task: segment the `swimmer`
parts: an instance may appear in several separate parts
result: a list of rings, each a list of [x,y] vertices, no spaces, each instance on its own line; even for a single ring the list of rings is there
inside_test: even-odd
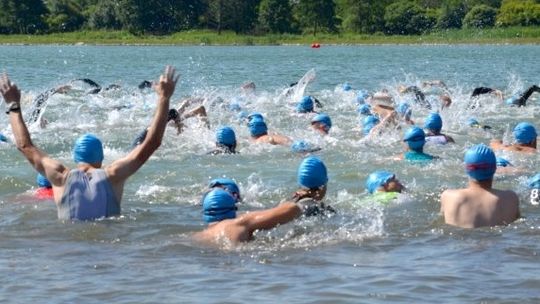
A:
[[[358,107],[357,111],[359,114],[369,116],[367,115],[372,115],[371,110],[371,105],[367,104],[362,104]]]
[[[290,138],[284,135],[276,134],[269,135],[266,123],[262,120],[258,118],[254,118],[248,123],[248,127],[250,132],[251,140],[256,143],[266,143],[274,145],[281,145],[288,146],[293,142]]]
[[[207,154],[215,155],[222,154],[236,154],[236,138],[234,130],[231,127],[225,126],[219,128],[216,132],[216,149],[209,152]]]
[[[213,244],[224,242],[229,242],[234,245],[253,240],[253,233],[257,230],[267,230],[272,229],[281,224],[285,224],[303,215],[309,216],[318,214],[315,210],[322,211],[320,201],[326,193],[327,174],[325,165],[318,158],[308,157],[301,164],[298,171],[299,180],[306,183],[308,187],[313,186],[315,190],[310,189],[295,193],[291,200],[287,200],[273,208],[265,210],[248,212],[237,216],[236,199],[227,191],[216,187],[203,196],[203,217],[208,226],[205,230],[194,234],[194,238],[202,243]]]
[[[467,125],[470,127],[475,128],[479,128],[484,130],[488,130],[492,129],[492,127],[487,125],[482,125],[474,118],[469,118],[467,121]]]
[[[418,104],[427,109],[431,109],[431,104],[427,101],[424,93],[416,86],[404,86],[402,85],[398,87],[399,94],[403,95],[412,93],[414,97],[413,100],[414,100],[416,104]]]
[[[373,108],[373,112],[377,113],[379,117],[375,115],[370,115],[365,118],[363,122],[363,135],[372,137],[380,134],[383,130],[389,126],[398,124],[396,118],[397,115],[393,108],[388,106],[382,105],[375,105]],[[382,120],[378,118],[383,116]]]
[[[366,180],[365,185],[366,189],[371,196],[370,199],[376,202],[384,204],[388,203],[393,200],[397,198],[399,192],[400,194],[405,187],[396,178],[395,174],[385,171],[376,171],[371,173]]]
[[[1,133],[0,134],[0,143],[7,143],[8,141],[7,137]]]
[[[495,150],[504,150],[518,152],[532,153],[536,153],[537,149],[537,135],[535,127],[531,124],[526,122],[521,122],[514,128],[513,132],[515,143],[510,145],[504,145],[501,140],[492,140],[490,144],[491,148]]]
[[[295,140],[291,146],[291,151],[294,153],[299,153],[304,154],[316,152],[322,150],[322,148],[315,146],[312,144],[303,140],[297,140],[296,142]]]
[[[515,192],[508,190],[499,190],[492,188],[493,178],[496,168],[496,157],[492,150],[484,144],[480,144],[469,148],[465,154],[464,160],[466,171],[469,177],[468,187],[463,189],[453,189],[445,190],[441,195],[441,212],[444,217],[445,223],[463,228],[475,228],[485,226],[507,225],[520,217],[519,204],[519,199]]]
[[[412,114],[412,110],[409,103],[405,102],[400,102],[395,109],[400,118],[403,119],[404,122],[408,124],[413,125],[415,124],[413,120],[411,118]]]
[[[489,94],[493,94],[498,98],[503,101],[503,94],[500,90],[487,87],[478,87],[473,90],[473,91],[470,98],[469,103],[467,107],[469,109],[475,109],[475,108],[480,106],[479,100],[479,96],[482,95]]]
[[[407,151],[398,159],[404,159],[410,162],[417,163],[422,163],[430,161],[438,158],[438,157],[427,154],[423,152],[423,148],[426,142],[425,137],[425,133],[421,128],[414,126],[409,129],[405,134],[403,140],[407,145]]]
[[[375,128],[379,123],[380,125],[380,121],[378,117],[374,115],[367,115],[363,120],[363,134],[364,136],[368,136],[375,133],[375,131],[372,134],[372,130],[377,130]]]
[[[519,107],[526,106],[526,103],[530,96],[535,92],[540,93],[540,87],[536,85],[532,85],[534,86],[529,87],[524,93],[515,95],[509,98],[505,101],[505,104],[510,105],[518,106]]]
[[[183,124],[182,127],[178,127],[181,123],[179,119],[179,115],[176,109],[170,109],[168,113],[167,122],[174,121],[174,123],[177,127],[178,133],[182,132],[183,128]],[[131,146],[131,150],[133,149],[142,143],[146,138],[148,132],[148,128],[146,128],[138,134],[135,139],[132,143]]]
[[[357,104],[362,105],[360,104],[365,104],[368,99],[369,98],[370,98],[369,92],[366,90],[361,89],[361,90],[358,91],[357,94],[356,100]]]
[[[320,113],[311,119],[311,125],[313,129],[314,129],[324,136],[324,135],[328,135],[329,132],[332,126],[332,122],[330,118],[327,114],[321,113]]]
[[[7,105],[7,112],[9,116],[17,147],[35,169],[49,180],[53,187],[54,200],[57,206],[59,219],[71,219],[88,220],[119,215],[125,181],[141,167],[161,144],[166,125],[166,120],[170,100],[179,77],[175,77],[175,69],[168,65],[155,88],[158,95],[157,109],[149,129],[147,138],[126,156],[115,161],[108,166],[102,169],[103,155],[102,142],[92,134],[85,134],[77,139],[73,151],[74,158],[78,168],[71,170],[58,161],[51,158],[44,152],[34,146],[21,114],[20,95],[20,90],[13,84],[5,73],[0,77],[0,91]]]
[[[297,114],[298,113],[317,113],[314,109],[314,104],[315,104],[319,107],[323,107],[319,100],[311,96],[304,96],[298,103],[296,107]]]
[[[440,144],[455,143],[453,138],[440,132],[443,124],[441,116],[437,113],[430,113],[426,119],[424,123],[424,129],[427,130],[425,138],[427,143]]]
[[[35,192],[35,198],[39,199],[40,200],[53,200],[54,198],[52,186],[50,182],[48,181],[46,177],[39,173],[37,174],[36,181],[38,188]]]

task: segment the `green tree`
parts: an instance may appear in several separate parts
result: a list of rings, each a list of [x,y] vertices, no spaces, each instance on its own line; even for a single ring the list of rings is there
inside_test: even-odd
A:
[[[259,7],[259,14],[258,18],[259,24],[262,30],[266,32],[279,33],[285,33],[291,31],[292,18],[291,8],[289,0],[262,0]]]
[[[386,7],[384,16],[386,31],[391,34],[407,35],[414,34],[419,34],[425,31],[433,25],[435,21],[428,17],[425,10],[416,4],[406,0],[401,0]]]
[[[494,27],[497,13],[497,11],[495,8],[485,5],[477,5],[470,10],[465,17],[463,21],[463,26],[466,28],[479,28]]]
[[[467,12],[467,7],[464,1],[458,0],[446,0],[441,6],[441,10],[437,20],[437,27],[442,29],[455,28],[461,28],[463,19]]]
[[[91,6],[89,9],[85,10],[87,17],[88,28],[89,27],[93,29],[122,29],[123,25],[120,19],[121,9],[118,3],[114,1],[105,0],[101,0],[96,4]]]
[[[48,11],[42,0],[0,0],[0,33],[17,33],[30,34],[42,32],[46,30],[47,26],[44,19]]]
[[[349,31],[363,33],[372,33],[384,31],[385,22],[384,21],[384,16],[385,8],[390,1],[388,0],[341,0],[337,2],[338,4],[338,13],[342,21],[342,29]]]
[[[519,25],[523,26],[540,25],[540,2],[532,0],[504,0],[502,4],[496,19],[496,24],[500,26],[515,26]]]
[[[297,20],[304,29],[304,30],[311,29],[315,35],[321,30],[326,30],[332,32],[336,31],[336,27],[335,4],[333,0],[299,0],[295,7],[296,15]]]
[[[220,35],[222,30],[232,30],[238,33],[247,33],[253,30],[256,24],[257,18],[257,7],[260,0],[207,0],[207,12],[205,17],[207,26],[216,29]]]
[[[50,14],[46,19],[49,27],[52,31],[62,32],[67,31],[74,31],[80,29],[85,21],[84,17],[82,14],[81,8],[75,1],[69,0],[51,0],[53,1],[48,1],[48,3]]]

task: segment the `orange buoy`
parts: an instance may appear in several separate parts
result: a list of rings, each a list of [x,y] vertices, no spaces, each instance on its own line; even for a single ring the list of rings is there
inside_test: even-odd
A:
[[[318,43],[312,43],[311,48],[320,48],[320,44]]]

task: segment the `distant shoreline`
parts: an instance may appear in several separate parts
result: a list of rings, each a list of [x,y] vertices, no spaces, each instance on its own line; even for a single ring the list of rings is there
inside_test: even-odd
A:
[[[348,33],[310,35],[270,34],[261,36],[245,35],[238,35],[233,32],[224,32],[220,35],[213,31],[205,30],[196,30],[180,32],[165,36],[155,36],[151,35],[137,36],[125,31],[83,31],[64,33],[56,33],[41,35],[0,35],[0,45],[98,45],[167,46],[198,46],[203,45],[214,46],[266,46],[277,45],[288,46],[305,45],[309,46],[313,43],[318,43],[322,46],[327,45],[349,45],[414,44],[440,45],[451,44],[497,44],[501,45],[510,44],[540,44],[540,27],[514,27],[510,28],[494,28],[481,30],[477,29],[468,29],[441,31],[417,36],[399,36],[371,35]]]

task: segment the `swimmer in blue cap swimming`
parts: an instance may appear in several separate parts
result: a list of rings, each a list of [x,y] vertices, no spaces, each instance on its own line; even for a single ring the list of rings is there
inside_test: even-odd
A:
[[[217,186],[208,192],[204,194],[202,201],[203,209],[203,219],[209,225],[206,229],[195,234],[194,238],[201,242],[209,244],[230,244],[234,245],[253,240],[253,233],[258,230],[269,230],[279,225],[287,223],[303,215],[308,216],[316,215],[325,212],[330,212],[330,208],[323,205],[320,201],[325,195],[327,182],[326,169],[320,160],[308,158],[300,165],[298,176],[302,189],[296,192],[292,199],[286,201],[271,209],[249,212],[237,216],[236,198],[224,187]]]
[[[536,85],[532,85],[534,86],[529,87],[526,91],[520,94],[517,94],[505,100],[505,104],[510,105],[517,106],[519,107],[526,106],[527,101],[531,95],[535,92],[536,92],[540,93],[540,87]]]
[[[48,181],[46,177],[39,173],[38,174],[36,178],[36,182],[38,186],[38,188],[35,193],[35,198],[39,199],[40,200],[53,200],[54,196],[52,186],[50,182]]]
[[[365,183],[366,190],[372,195],[371,199],[375,200],[376,202],[385,204],[397,198],[398,193],[402,193],[400,192],[405,188],[399,181],[394,174],[387,171],[375,171],[368,176]]]
[[[311,119],[311,125],[312,127],[323,135],[327,135],[329,132],[332,126],[332,122],[330,118],[327,114],[323,113],[320,113]]]
[[[8,141],[7,137],[5,136],[1,133],[0,134],[0,142],[7,143]]]
[[[495,150],[505,150],[517,152],[532,153],[537,153],[537,133],[535,127],[530,123],[526,122],[522,122],[514,127],[513,132],[515,143],[510,145],[504,145],[501,140],[492,140],[490,144],[491,148]]]
[[[519,204],[519,199],[515,192],[508,190],[497,190],[492,187],[493,179],[496,169],[496,157],[492,150],[487,146],[483,144],[479,144],[468,149],[464,158],[466,172],[469,177],[469,183],[467,188],[459,189],[445,190],[441,196],[441,211],[447,224],[464,228],[473,228],[485,226],[507,225],[514,221],[520,217]]]
[[[207,153],[208,154],[216,155],[219,154],[233,154],[237,153],[236,150],[236,136],[234,131],[231,127],[225,126],[219,128],[216,132],[216,149]]]
[[[268,133],[268,129],[266,123],[262,120],[258,118],[253,118],[248,124],[249,129],[252,141],[256,143],[266,143],[274,145],[281,145],[288,146],[293,142],[290,138],[286,136],[278,134],[274,134],[270,135]]]
[[[426,141],[425,138],[425,133],[421,128],[414,126],[409,129],[405,134],[403,140],[407,146],[407,150],[401,158],[414,163],[422,163],[430,161],[437,158],[437,157],[427,154],[422,151]]]
[[[395,110],[400,118],[406,123],[411,125],[415,124],[413,120],[411,118],[412,114],[412,110],[410,105],[407,101],[402,101],[396,106]]]
[[[236,204],[242,200],[240,190],[236,182],[233,180],[229,178],[218,178],[210,181],[208,185],[208,191],[209,193],[212,189],[219,188],[223,189],[231,194],[235,200]],[[204,201],[204,197],[203,195],[203,199]]]
[[[7,105],[7,110],[17,146],[34,168],[48,179],[52,185],[59,219],[91,220],[120,214],[120,205],[126,180],[140,168],[160,145],[167,122],[170,99],[174,92],[178,78],[173,67],[167,66],[164,73],[155,87],[158,97],[157,108],[146,138],[142,143],[124,157],[119,159],[102,169],[103,149],[101,141],[95,136],[91,134],[85,134],[77,139],[73,151],[73,158],[77,165],[76,169],[71,170],[58,161],[51,158],[33,145],[30,135],[21,115],[20,92],[16,85],[12,83],[5,73],[0,78],[0,91]]]
[[[300,153],[304,154],[316,152],[322,150],[320,147],[315,146],[312,144],[304,140],[295,140],[291,146],[291,151],[295,153]]]
[[[317,105],[318,107],[322,107],[322,105],[319,100],[312,96],[304,96],[298,103],[296,107],[296,111],[299,113],[317,113],[314,108],[314,105]]]
[[[429,114],[424,123],[424,128],[427,132],[426,133],[426,142],[436,144],[440,144],[455,143],[454,139],[451,137],[440,132],[443,124],[441,116],[437,113],[433,112]]]

